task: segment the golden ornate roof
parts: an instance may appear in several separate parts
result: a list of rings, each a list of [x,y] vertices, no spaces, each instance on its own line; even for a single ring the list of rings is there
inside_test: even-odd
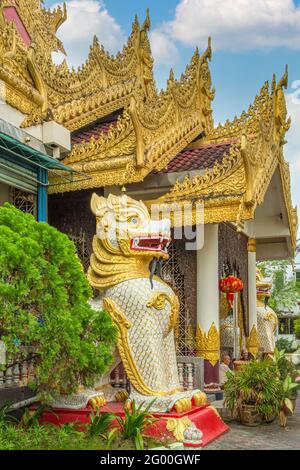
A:
[[[101,123],[105,117],[117,112],[119,118],[105,132],[101,132],[87,141],[74,146],[63,162],[88,175],[87,179],[64,185],[57,184],[50,187],[48,192],[61,192],[140,182],[150,174],[165,169],[176,156],[185,149],[220,143],[231,143],[227,155],[202,174],[177,183],[159,201],[166,204],[205,201],[205,222],[243,221],[253,217],[256,208],[263,200],[273,174],[279,167],[289,220],[292,240],[295,247],[297,222],[296,210],[292,208],[288,165],[283,158],[283,144],[289,125],[283,89],[287,84],[287,71],[278,83],[274,77],[270,86],[267,81],[248,110],[238,118],[214,128],[211,105],[214,95],[209,65],[212,56],[211,41],[202,56],[197,49],[183,75],[176,81],[172,69],[165,89],[158,94],[153,76],[153,62],[148,35],[150,24],[149,11],[143,25],[135,18],[130,36],[122,51],[115,56],[108,54],[95,37],[85,64],[76,70],[68,68],[66,61],[59,65],[52,63],[53,51],[64,51],[63,45],[55,34],[67,17],[66,7],[57,7],[54,11],[45,10],[40,0],[2,0],[0,8],[0,78],[6,85],[6,101],[26,115],[22,127],[34,125],[53,118],[73,132]]]
[[[8,103],[28,115],[22,126],[24,127],[41,122],[50,116],[72,130],[77,129],[96,119],[128,104],[134,88],[140,88],[143,95],[149,98],[154,97],[156,92],[152,71],[153,63],[147,31],[150,26],[149,14],[141,27],[136,17],[133,24],[132,31],[127,43],[121,52],[114,56],[106,52],[95,37],[85,64],[76,70],[68,68],[66,61],[59,65],[53,63],[52,52],[57,51],[65,52],[63,46],[55,34],[67,17],[66,6],[50,11],[43,8],[40,0],[2,0],[0,8],[0,78],[8,85]],[[22,27],[28,33],[29,43],[22,33]]]
[[[285,134],[290,126],[290,121],[287,117],[287,112],[283,88],[287,87],[288,74],[287,69],[278,84],[274,75],[271,86],[266,82],[248,110],[239,117],[215,128],[204,138],[192,144],[194,148],[217,142],[231,142],[230,149],[221,163],[217,162],[212,169],[207,169],[204,174],[193,178],[186,177],[183,182],[177,182],[168,193],[155,201],[156,203],[185,205],[191,201],[204,203],[204,211],[205,223],[214,223],[230,221],[240,224],[244,221],[253,218],[257,206],[262,203],[275,170],[279,168],[289,221],[292,243],[295,249],[298,222],[296,209],[292,207],[289,165],[284,159],[283,152],[283,147],[285,143]]]
[[[90,175],[89,180],[68,185],[51,187],[53,192],[66,191],[141,181],[154,170],[159,170],[165,167],[169,162],[173,158],[192,141],[201,134],[209,133],[213,128],[211,102],[214,97],[208,63],[211,57],[211,46],[210,39],[207,49],[201,57],[197,49],[185,71],[179,80],[175,80],[172,70],[167,84],[167,88],[158,94],[153,86],[148,94],[141,86],[135,86],[131,89],[129,103],[125,105],[116,125],[112,125],[109,132],[75,146],[64,162],[70,164],[73,168]]]

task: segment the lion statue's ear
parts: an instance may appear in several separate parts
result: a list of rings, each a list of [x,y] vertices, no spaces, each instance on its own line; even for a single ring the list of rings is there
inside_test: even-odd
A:
[[[91,209],[94,215],[97,216],[103,208],[107,207],[107,199],[101,196],[99,196],[95,193],[93,193],[91,200]]]

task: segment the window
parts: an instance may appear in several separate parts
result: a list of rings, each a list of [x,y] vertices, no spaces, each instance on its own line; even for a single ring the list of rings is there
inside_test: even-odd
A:
[[[294,318],[279,318],[279,334],[288,335],[293,335],[294,333]]]
[[[17,208],[22,211],[26,213],[31,213],[35,218],[37,214],[37,198],[35,194],[25,192],[16,188],[11,188],[11,203]]]

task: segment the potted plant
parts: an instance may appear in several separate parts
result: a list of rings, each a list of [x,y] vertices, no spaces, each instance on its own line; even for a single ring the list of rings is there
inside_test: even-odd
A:
[[[235,372],[227,372],[228,379],[224,386],[225,400],[224,404],[232,413],[236,417],[240,420],[242,424],[249,426],[258,426],[264,419],[268,422],[274,419],[281,409],[284,396],[283,391],[283,386],[279,376],[276,364],[267,360],[261,361],[253,361],[245,365],[242,369]]]

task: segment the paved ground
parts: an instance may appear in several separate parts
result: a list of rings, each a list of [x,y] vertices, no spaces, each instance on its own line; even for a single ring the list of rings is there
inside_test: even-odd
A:
[[[256,427],[247,427],[233,422],[229,423],[230,431],[204,448],[208,450],[266,450],[300,450],[300,396],[298,396],[296,411],[294,415],[288,418],[288,423],[286,428],[280,427],[278,420],[270,424],[266,424]]]

